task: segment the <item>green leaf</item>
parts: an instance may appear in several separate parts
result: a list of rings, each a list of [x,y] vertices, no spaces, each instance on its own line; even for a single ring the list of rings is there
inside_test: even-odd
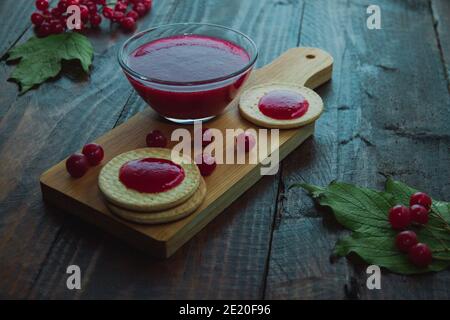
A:
[[[420,242],[425,242],[433,252],[433,262],[428,268],[417,268],[408,261],[407,255],[398,251],[395,246],[395,238],[398,233],[391,229],[388,220],[388,211],[393,205],[398,204],[408,205],[410,197],[416,190],[400,182],[388,179],[386,183],[386,192],[381,192],[344,183],[332,182],[328,187],[323,188],[306,184],[297,184],[292,187],[301,187],[308,191],[320,204],[331,208],[338,222],[348,229],[353,231],[351,235],[339,240],[335,248],[335,252],[342,257],[354,252],[369,264],[375,264],[401,274],[412,274],[442,270],[450,266],[450,231],[447,227],[450,220],[449,203],[433,200],[433,209],[428,224],[424,227],[411,227],[417,234]]]
[[[39,38],[33,37],[23,44],[15,47],[9,51],[8,61],[19,59],[21,60],[13,72],[10,78],[15,80],[20,84],[22,93],[26,92],[34,86],[40,84],[48,79],[56,76],[60,73],[62,60],[79,60],[84,71],[88,74],[93,58],[93,48],[88,38],[76,32],[69,32],[61,34],[49,36],[44,38]]]

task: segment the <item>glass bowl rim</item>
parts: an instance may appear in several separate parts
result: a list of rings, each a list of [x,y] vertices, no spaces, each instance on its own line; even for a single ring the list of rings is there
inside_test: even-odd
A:
[[[122,69],[134,77],[144,81],[165,85],[180,86],[191,86],[209,84],[220,82],[233,78],[246,72],[255,64],[259,54],[258,49],[254,41],[247,35],[235,29],[221,25],[206,23],[174,23],[172,24],[163,24],[147,29],[135,34],[125,41],[118,52],[117,56]],[[170,27],[183,26],[204,26],[217,28],[234,32],[248,41],[253,48],[254,52],[246,66],[234,72],[224,76],[205,80],[186,82],[162,80],[145,76],[135,71],[128,66],[124,60],[125,56],[125,48],[132,42],[137,39],[154,30],[166,27]]]

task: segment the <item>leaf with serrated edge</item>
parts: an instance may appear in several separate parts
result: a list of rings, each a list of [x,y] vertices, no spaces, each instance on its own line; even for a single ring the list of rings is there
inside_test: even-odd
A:
[[[339,240],[334,251],[341,256],[345,256],[353,252],[357,254],[369,264],[375,264],[401,274],[412,274],[443,270],[450,265],[450,252],[446,249],[450,248],[450,232],[443,230],[443,222],[436,217],[436,215],[431,214],[428,224],[424,227],[411,226],[410,229],[416,232],[420,241],[426,243],[432,251],[434,259],[431,265],[426,268],[417,268],[409,262],[406,254],[399,252],[395,246],[395,238],[398,232],[391,229],[388,220],[388,212],[391,207],[396,204],[408,205],[410,197],[416,190],[400,182],[388,179],[386,183],[386,192],[380,192],[344,183],[332,182],[328,187],[324,188],[302,183],[294,185],[294,187],[301,187],[308,191],[321,205],[330,207],[338,220],[343,226],[353,231],[351,235]],[[433,209],[439,213],[446,221],[450,220],[449,203],[433,200]]]
[[[61,70],[61,64],[62,60],[78,60],[85,72],[89,72],[93,57],[93,48],[88,38],[76,32],[67,32],[67,33],[40,38],[32,37],[26,42],[13,48],[9,52],[8,61],[20,59],[20,61],[13,72],[10,78],[15,80],[20,84],[22,93],[26,92],[34,86],[40,84],[50,78],[57,76]]]

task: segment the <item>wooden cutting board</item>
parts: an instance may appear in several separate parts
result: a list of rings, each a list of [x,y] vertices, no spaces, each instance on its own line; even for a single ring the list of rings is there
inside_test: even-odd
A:
[[[65,211],[76,215],[102,228],[136,247],[145,251],[154,256],[166,258],[170,256],[255,183],[261,178],[259,165],[251,164],[219,165],[213,174],[205,179],[208,190],[206,199],[198,210],[190,216],[176,222],[158,225],[140,225],[127,222],[113,215],[107,208],[97,185],[98,175],[102,166],[92,167],[82,179],[72,179],[65,170],[65,159],[42,174],[40,181],[43,197],[45,201]],[[270,64],[253,72],[246,86],[275,82],[289,82],[314,88],[331,79],[333,59],[328,53],[316,48],[294,48],[286,52]],[[149,107],[95,141],[103,146],[105,153],[103,164],[119,154],[134,149],[144,147],[146,134],[154,129],[159,129],[169,138],[172,131],[180,126],[168,122],[156,115]],[[314,133],[314,123],[298,129],[281,130],[279,153],[280,161]],[[209,122],[204,126],[223,130],[237,128],[245,129],[258,127],[240,117],[237,106],[237,99],[230,104],[224,114]],[[188,129],[192,131],[192,126],[182,126]]]

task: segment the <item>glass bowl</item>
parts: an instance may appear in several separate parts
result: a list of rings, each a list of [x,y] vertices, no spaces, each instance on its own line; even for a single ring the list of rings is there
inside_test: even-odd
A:
[[[139,95],[160,115],[173,122],[186,124],[196,121],[206,121],[220,114],[235,97],[249,76],[257,59],[258,51],[254,42],[245,34],[227,27],[217,25],[200,23],[176,23],[178,24],[161,25],[136,34],[126,41],[119,51],[118,56],[119,62],[126,76]],[[241,67],[229,74],[216,78],[188,82],[168,81],[164,79],[153,78],[151,74],[142,74],[133,69],[130,63],[130,56],[139,48],[147,43],[166,38],[180,36],[188,36],[190,35],[217,38],[231,43],[245,50],[249,58],[248,62],[242,69]]]

